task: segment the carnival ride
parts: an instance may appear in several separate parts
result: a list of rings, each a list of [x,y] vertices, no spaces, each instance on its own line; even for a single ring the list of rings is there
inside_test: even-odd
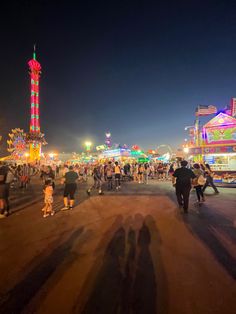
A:
[[[11,133],[9,133],[9,140],[7,140],[7,145],[8,145],[7,149],[11,154],[11,158],[17,160],[21,158],[26,154],[28,147],[26,137],[26,133],[22,130],[24,129],[16,128],[11,130]]]

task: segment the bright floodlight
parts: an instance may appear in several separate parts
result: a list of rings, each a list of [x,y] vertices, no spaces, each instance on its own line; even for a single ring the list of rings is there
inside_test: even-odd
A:
[[[29,157],[29,153],[25,153],[24,155],[25,157]]]
[[[89,141],[86,141],[85,144],[85,146],[89,147],[90,146],[93,144]]]
[[[109,138],[111,137],[111,133],[109,131],[107,134],[106,132],[106,137]]]
[[[184,153],[188,153],[189,152],[189,148],[188,147],[184,147],[183,149]]]
[[[52,158],[54,157],[54,153],[49,153],[49,157]]]

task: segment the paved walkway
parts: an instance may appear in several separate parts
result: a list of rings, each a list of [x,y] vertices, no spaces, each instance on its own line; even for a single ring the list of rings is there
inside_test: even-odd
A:
[[[134,313],[209,314],[236,314],[236,308],[236,189],[220,189],[220,195],[213,195],[209,188],[206,204],[198,208],[194,206],[195,194],[191,194],[191,209],[188,215],[181,214],[176,207],[174,192],[169,183],[160,183],[152,182],[147,186],[130,183],[124,184],[121,191],[88,198],[85,193],[85,186],[78,192],[79,204],[71,211],[59,212],[53,217],[43,219],[40,210],[42,203],[37,203],[22,210],[5,219],[0,221],[0,234],[2,240],[0,244],[0,287],[1,299],[0,303],[1,313],[28,313],[59,314],[82,313],[91,314]],[[55,207],[59,209],[61,205],[61,197],[55,196]]]

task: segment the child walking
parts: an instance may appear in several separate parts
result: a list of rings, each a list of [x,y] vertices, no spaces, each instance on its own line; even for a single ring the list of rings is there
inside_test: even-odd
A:
[[[44,200],[45,205],[43,209],[42,208],[43,214],[44,219],[50,215],[52,216],[56,213],[55,212],[52,208],[53,200],[53,190],[52,181],[50,180],[46,180],[45,182],[44,191],[43,189],[45,197]]]

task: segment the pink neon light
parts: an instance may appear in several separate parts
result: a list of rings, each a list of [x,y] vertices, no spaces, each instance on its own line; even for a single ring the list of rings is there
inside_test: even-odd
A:
[[[41,69],[41,65],[40,64],[37,60],[33,59],[28,62],[29,68],[30,66],[31,86],[31,117],[33,116],[30,121],[30,128],[31,132],[36,133],[40,132],[39,115],[39,107],[38,109],[39,103],[39,96],[35,94],[37,93],[38,95],[39,91],[39,78]],[[36,115],[37,116],[39,117],[37,119]]]

